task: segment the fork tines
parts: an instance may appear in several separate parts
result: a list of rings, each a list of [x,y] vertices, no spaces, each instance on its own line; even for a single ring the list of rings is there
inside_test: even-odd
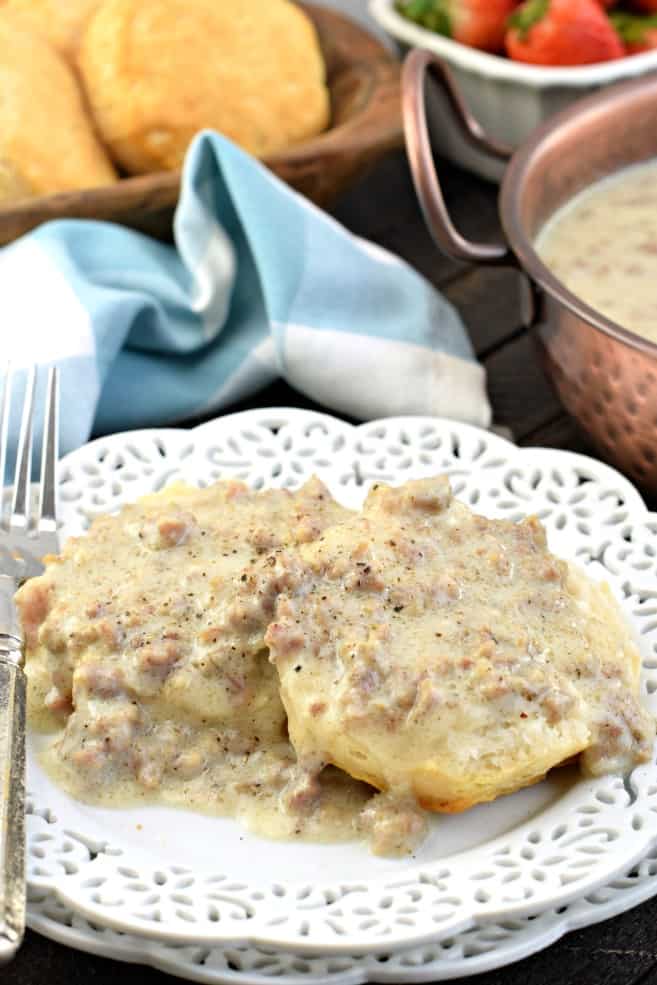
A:
[[[0,519],[4,528],[16,534],[34,532],[40,534],[56,532],[56,465],[58,454],[58,371],[56,367],[49,368],[43,420],[42,448],[38,503],[33,515],[31,485],[35,397],[38,374],[37,367],[31,366],[27,375],[14,474],[13,491],[10,511],[8,516],[4,498]],[[5,373],[2,400],[0,407],[0,475],[4,488],[5,474],[8,455],[9,423],[11,409],[12,371],[8,367]]]

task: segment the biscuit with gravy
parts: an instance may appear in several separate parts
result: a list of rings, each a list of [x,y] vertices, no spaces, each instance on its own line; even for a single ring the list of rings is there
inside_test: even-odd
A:
[[[279,598],[266,640],[279,675],[291,740],[299,758],[314,770],[329,762],[382,790],[415,800],[431,811],[457,812],[543,779],[548,770],[579,754],[586,773],[624,772],[650,757],[655,728],[638,694],[639,653],[619,609],[607,588],[596,584],[549,552],[543,527],[534,517],[517,523],[478,516],[454,498],[446,478],[410,482],[401,488],[374,486],[361,513],[326,531],[319,541],[278,557],[270,576],[290,586]]]

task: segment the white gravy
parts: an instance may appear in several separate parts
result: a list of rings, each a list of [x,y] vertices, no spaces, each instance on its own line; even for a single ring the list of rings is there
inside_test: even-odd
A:
[[[572,292],[592,307],[625,328],[657,343],[657,159],[648,163],[631,167],[598,182],[575,197],[555,213],[540,232],[535,244],[536,251],[547,266]]]

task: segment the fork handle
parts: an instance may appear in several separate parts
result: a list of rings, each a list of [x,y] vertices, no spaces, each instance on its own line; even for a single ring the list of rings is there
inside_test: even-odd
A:
[[[21,943],[25,928],[25,746],[26,678],[21,666],[22,650],[20,637],[6,631],[6,625],[0,625],[0,964],[12,959]]]

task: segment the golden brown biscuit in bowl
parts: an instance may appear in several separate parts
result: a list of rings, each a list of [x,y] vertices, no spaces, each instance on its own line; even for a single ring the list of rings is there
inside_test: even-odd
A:
[[[114,169],[96,136],[85,110],[81,93],[72,71],[62,58],[43,39],[27,30],[21,22],[4,13],[0,13],[0,203],[7,203],[34,195],[45,195],[63,191],[108,185],[117,180]]]
[[[78,64],[98,130],[116,160],[130,173],[138,174],[179,168],[192,137],[205,127],[218,130],[256,156],[270,155],[319,133],[329,122],[330,104],[322,55],[313,24],[301,9],[286,0],[271,0],[257,4],[240,0],[144,0],[105,0],[89,21],[80,45]]]
[[[325,64],[331,105],[330,126],[321,133],[284,150],[265,157],[264,162],[279,178],[320,206],[327,207],[355,180],[384,155],[403,144],[400,109],[399,65],[384,45],[348,17],[327,8],[304,2],[299,4],[314,26]],[[0,245],[6,244],[46,221],[62,218],[88,218],[119,223],[147,234],[169,240],[172,235],[173,214],[178,201],[181,175],[177,169],[125,178],[102,187],[75,190],[64,194],[39,196],[27,186],[20,195],[5,196],[0,211]]]
[[[27,28],[39,34],[61,53],[69,62],[73,62],[83,27],[101,0],[0,0],[0,9],[4,8],[13,15],[21,18]]]

